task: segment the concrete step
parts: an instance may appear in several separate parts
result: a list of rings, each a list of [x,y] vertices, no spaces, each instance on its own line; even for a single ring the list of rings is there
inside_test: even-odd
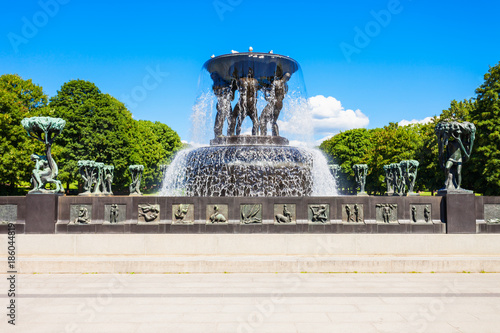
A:
[[[270,255],[260,256],[212,256],[40,256],[18,257],[16,263],[17,272],[21,274],[52,273],[98,273],[102,274],[127,273],[149,273],[166,274],[189,273],[433,273],[461,273],[500,272],[500,256],[274,256]]]

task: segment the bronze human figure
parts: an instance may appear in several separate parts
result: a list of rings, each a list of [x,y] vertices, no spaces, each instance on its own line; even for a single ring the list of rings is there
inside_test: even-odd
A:
[[[315,222],[326,223],[328,219],[327,214],[327,209],[326,205],[311,205],[310,208],[312,212],[311,222]]]
[[[176,219],[181,221],[185,218],[187,214],[189,209],[189,205],[184,205],[180,204],[178,207],[177,211],[174,214],[174,215]]]
[[[144,170],[144,166],[142,165],[129,165],[129,170],[131,174],[132,182],[129,186],[130,191],[130,195],[143,195],[140,191],[141,182],[142,176]]]
[[[382,207],[382,213],[384,222],[389,223],[390,221],[390,220],[392,209],[390,205],[386,205]]]
[[[103,193],[108,194],[113,194],[112,189],[112,184],[114,176],[114,166],[110,165],[105,165],[103,169]]]
[[[89,224],[90,222],[89,215],[88,211],[86,207],[80,207],[78,213],[78,215],[73,222],[73,223],[78,224]]]
[[[360,191],[357,195],[366,195],[365,189],[367,172],[369,167],[365,164],[354,164],[352,168],[355,174],[355,178],[357,185],[360,189]]]
[[[354,214],[355,222],[360,222],[360,212],[359,207],[356,203],[354,206]]]
[[[98,195],[102,193],[101,188],[102,183],[103,185],[103,175],[104,163],[100,162],[95,162],[95,166],[97,174],[95,180],[95,185],[92,193],[94,194],[98,194]]]
[[[404,179],[403,174],[400,163],[391,163],[390,167],[392,171],[392,177],[394,193],[392,194],[395,196],[402,196],[404,195],[405,183],[405,177]]]
[[[417,175],[418,165],[419,167],[419,162],[415,160],[404,160],[400,162],[400,165],[402,173],[402,177],[404,181],[402,185],[402,195],[415,195],[415,193],[413,192]]]
[[[348,205],[345,206],[346,216],[346,221],[349,222],[353,221],[352,218],[352,216],[351,207]]]
[[[441,167],[445,170],[445,188],[442,190],[461,190],[462,172],[462,164],[468,160],[471,154],[474,141],[476,128],[474,124],[467,122],[460,123],[455,121],[450,122],[441,122],[436,125],[435,132],[438,137],[439,149],[439,158]]]
[[[393,195],[394,193],[394,181],[393,179],[394,175],[392,171],[392,165],[388,164],[390,165],[384,165],[383,167],[385,174],[385,180],[387,189],[386,194],[387,195]]]
[[[118,205],[116,204],[112,204],[110,208],[110,223],[117,223],[118,221],[119,212]]]
[[[32,154],[30,159],[35,162],[35,169],[33,169],[31,182],[34,188],[30,191],[39,191],[40,189],[44,189],[44,186],[47,181],[43,181],[42,178],[45,180],[50,177],[51,171],[46,157],[42,155]]]
[[[248,115],[251,119],[253,124],[252,131],[252,135],[257,135],[259,128],[257,105],[257,94],[260,86],[257,79],[254,78],[253,70],[249,68],[247,76],[237,79],[237,86],[239,93],[239,99],[233,110],[230,121],[229,122],[228,135],[240,135],[242,123]]]
[[[277,123],[278,118],[281,111],[283,107],[283,101],[288,90],[287,82],[291,76],[290,72],[286,74],[282,76],[275,76],[271,85],[264,89],[264,97],[268,103],[263,109],[259,120],[260,126],[260,135],[263,136],[267,135],[267,125],[270,121],[272,125],[272,136],[279,136],[279,129]],[[277,75],[279,72],[277,70]]]
[[[151,222],[155,220],[159,217],[159,213],[160,213],[158,205],[149,204],[145,204],[143,205],[139,205],[138,213],[138,217],[142,217],[143,218],[145,222]]]
[[[220,78],[216,73],[212,73],[211,77],[214,82],[212,88],[214,93],[217,98],[217,104],[216,106],[217,112],[215,120],[214,129],[215,138],[222,136],[224,122],[227,118],[229,124],[229,119],[231,115],[232,109],[231,101],[235,100],[234,99],[234,93],[236,89],[236,84],[234,80],[228,83]],[[228,131],[229,133],[229,126]]]
[[[284,204],[283,207],[283,214],[277,214],[275,217],[276,223],[291,223],[292,221],[292,215],[290,211],[288,209],[286,204]]]
[[[428,205],[426,205],[424,209],[424,216],[425,222],[429,222],[430,216],[430,210]]]

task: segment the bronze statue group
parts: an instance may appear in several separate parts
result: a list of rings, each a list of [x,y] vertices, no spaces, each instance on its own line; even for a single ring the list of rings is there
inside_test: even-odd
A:
[[[235,76],[229,83],[219,77],[217,73],[212,73],[211,77],[214,83],[212,87],[214,93],[217,98],[217,103],[216,107],[217,111],[214,128],[214,133],[216,138],[222,135],[224,122],[227,118],[227,136],[241,135],[241,127],[243,122],[248,115],[252,122],[252,135],[259,135],[263,136],[267,135],[268,124],[271,124],[272,136],[279,136],[279,129],[277,123],[278,118],[283,106],[283,101],[288,91],[288,82],[291,76],[291,73],[282,73],[281,67],[278,67],[274,77],[259,81],[254,76],[253,68],[249,68],[246,76],[240,77]],[[262,92],[267,103],[259,117],[257,108],[258,94],[259,90]],[[233,109],[231,103],[234,99],[236,90],[239,92],[239,98]]]

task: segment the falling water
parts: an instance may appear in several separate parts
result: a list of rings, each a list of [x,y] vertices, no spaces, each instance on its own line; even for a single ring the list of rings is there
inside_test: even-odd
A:
[[[202,147],[187,149],[179,152],[167,170],[164,178],[163,187],[160,194],[164,196],[246,196],[251,197],[274,196],[337,196],[335,180],[330,173],[325,156],[317,149],[300,147],[272,146],[252,146],[248,147],[226,146],[216,146],[214,147]]]
[[[307,101],[305,87],[300,67],[297,63],[297,69],[287,83],[288,91],[285,96],[278,123],[280,131],[279,135],[290,139],[290,145],[229,145],[225,146],[221,145],[207,146],[209,138],[213,138],[213,126],[215,119],[217,99],[212,89],[213,81],[205,66],[200,74],[198,94],[191,117],[192,124],[191,139],[197,147],[180,151],[165,172],[161,194],[165,196],[292,196],[333,196],[337,194],[335,181],[329,170],[326,158],[318,149],[312,148],[314,129],[311,109]],[[257,109],[261,112],[268,103],[264,97],[263,90],[258,91]],[[242,127],[244,133],[248,130],[249,119],[247,118]],[[236,91],[232,105],[233,109],[240,94]],[[223,133],[228,129],[226,123]],[[269,135],[271,125],[267,127]]]
[[[188,148],[182,150],[178,152],[172,162],[168,167],[165,172],[163,176],[162,188],[160,192],[160,196],[185,196],[186,194],[185,185],[187,172],[187,155],[196,148]]]
[[[321,151],[315,148],[305,148],[312,156],[313,160],[313,164],[312,175],[313,181],[312,196],[336,196],[338,195],[336,182],[329,169],[326,158]]]

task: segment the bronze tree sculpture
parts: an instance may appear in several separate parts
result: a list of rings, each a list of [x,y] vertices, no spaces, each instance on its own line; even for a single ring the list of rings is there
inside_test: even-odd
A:
[[[30,193],[60,193],[64,192],[63,186],[59,180],[57,180],[58,172],[58,167],[51,155],[51,147],[54,140],[62,131],[64,129],[66,122],[62,118],[42,117],[33,117],[29,118],[24,118],[21,122],[22,125],[27,132],[29,136],[45,144],[46,153],[45,156],[41,155],[32,155],[31,158],[36,163],[32,178],[33,189],[28,192]],[[56,188],[54,190],[46,189],[45,186],[50,183],[54,184]]]

